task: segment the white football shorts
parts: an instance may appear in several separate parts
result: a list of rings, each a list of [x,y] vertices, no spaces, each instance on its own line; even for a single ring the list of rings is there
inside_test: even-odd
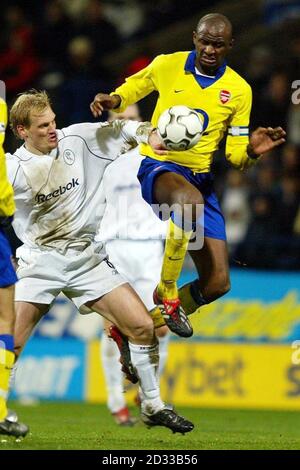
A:
[[[94,246],[90,246],[82,251],[78,251],[75,249],[68,249],[65,255],[53,250],[49,251],[43,251],[22,246],[17,253],[19,257],[19,266],[17,271],[19,279],[15,288],[15,300],[50,305],[61,291],[74,303],[78,310],[88,301],[95,300],[119,286],[127,282],[118,272],[111,263],[106,260],[102,254],[95,252]],[[88,309],[83,307],[80,313],[89,313]]]
[[[163,259],[164,248],[161,240],[119,240],[115,239],[106,243],[106,249],[109,259],[120,273],[131,285],[140,297],[149,311],[154,307],[153,298],[153,291],[159,282]]]

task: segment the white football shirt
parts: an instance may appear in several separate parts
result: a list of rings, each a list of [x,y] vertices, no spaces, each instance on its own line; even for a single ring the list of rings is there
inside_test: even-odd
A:
[[[14,154],[7,154],[7,163],[8,175],[15,192],[16,211],[13,226],[18,237],[27,247],[45,249],[55,249],[63,253],[69,247],[87,246],[94,241],[95,234],[105,209],[105,199],[102,180],[105,168],[110,164],[121,154],[128,150],[133,141],[140,143],[148,139],[144,132],[139,132],[137,138],[137,130],[142,123],[133,121],[116,121],[112,123],[82,123],[73,125],[57,131],[59,141],[57,149],[46,155],[38,155],[30,153],[23,144]]]
[[[136,176],[143,158],[140,154],[137,146],[120,157],[106,169],[103,178],[103,190],[106,200],[107,206],[101,223],[100,230],[96,238],[102,241],[107,241],[119,239],[126,240],[161,240],[165,239],[166,229],[166,222],[162,222],[154,213],[148,203],[146,203],[142,197],[140,184]]]

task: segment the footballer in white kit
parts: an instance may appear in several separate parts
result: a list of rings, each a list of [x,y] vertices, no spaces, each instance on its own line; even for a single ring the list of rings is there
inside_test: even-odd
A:
[[[162,425],[176,432],[190,432],[193,428],[193,424],[165,405],[161,399],[156,372],[158,364],[158,345],[154,332],[153,322],[141,299],[107,259],[101,242],[95,243],[95,234],[105,208],[102,179],[105,168],[134,142],[149,142],[156,152],[166,152],[151,124],[131,121],[118,121],[113,123],[77,124],[56,131],[55,116],[47,93],[31,90],[18,96],[10,111],[10,124],[16,136],[25,142],[14,154],[7,154],[8,176],[15,190],[16,212],[14,227],[17,236],[25,244],[18,249],[19,266],[17,273],[20,279],[16,289],[15,354],[19,355],[36,324],[47,311],[57,295],[62,291],[83,314],[94,310],[119,327],[123,360],[132,377],[139,381],[143,396],[141,407],[143,420],[150,426]]]
[[[105,243],[105,248],[110,260],[116,266],[118,270],[130,283],[142,299],[149,311],[154,307],[152,293],[160,277],[161,266],[163,255],[163,242],[166,236],[167,225],[156,216],[149,205],[142,199],[140,184],[136,176],[143,157],[139,154],[139,149],[135,148],[123,155],[105,170],[104,176],[102,181],[107,207],[100,225],[100,229],[95,239]]]
[[[17,251],[19,263],[18,275],[20,280],[16,288],[16,300],[51,304],[61,290],[80,309],[84,303],[109,291],[124,281],[118,273],[104,262],[100,264],[106,255],[100,240],[95,244],[95,234],[105,208],[105,198],[102,188],[102,179],[105,168],[123,152],[135,135],[140,123],[119,121],[114,123],[93,124],[89,123],[76,124],[57,131],[58,146],[47,155],[40,156],[29,152],[23,144],[14,154],[7,154],[7,163],[9,178],[13,184],[17,209],[13,225],[18,238],[24,243]],[[141,141],[145,136],[137,139]]]
[[[128,281],[142,299],[148,310],[154,309],[153,291],[160,277],[161,266],[163,257],[163,241],[166,236],[167,224],[159,219],[142,197],[140,184],[136,176],[140,165],[143,158],[136,147],[120,157],[106,169],[103,178],[103,188],[106,199],[106,209],[96,238],[105,242],[105,248],[110,260],[117,269]],[[118,360],[119,352],[114,341],[106,333],[109,329],[109,324],[105,321],[105,328],[101,340],[101,355],[107,390],[107,405],[115,420],[119,424],[128,426],[134,424],[134,420],[130,415],[125,398],[123,380]],[[164,326],[156,330],[156,335],[159,342],[159,376],[163,372],[167,356],[167,351],[169,339],[169,329]],[[128,112],[138,118],[137,105],[128,108]],[[141,391],[136,398],[138,402]],[[126,112],[121,117],[127,117]]]

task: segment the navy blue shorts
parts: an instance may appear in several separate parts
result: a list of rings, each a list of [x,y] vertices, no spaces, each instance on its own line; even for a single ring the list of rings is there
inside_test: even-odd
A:
[[[17,281],[17,277],[13,266],[11,260],[11,254],[12,256],[10,245],[2,229],[0,227],[0,287],[3,288],[16,283]]]
[[[217,197],[213,189],[213,178],[211,173],[195,173],[188,168],[171,162],[158,161],[147,156],[142,162],[137,176],[141,184],[142,197],[151,205],[157,203],[154,198],[153,193],[154,182],[157,177],[163,173],[168,172],[172,172],[181,175],[201,192],[204,200],[204,236],[222,240],[226,240],[225,223],[224,217],[221,211]]]

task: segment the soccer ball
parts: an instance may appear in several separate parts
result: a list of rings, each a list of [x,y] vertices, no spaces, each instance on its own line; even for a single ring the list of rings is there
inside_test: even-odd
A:
[[[161,114],[158,121],[157,130],[159,135],[168,149],[179,151],[183,151],[192,147],[198,143],[201,137],[203,130],[203,118],[194,110],[186,106],[179,105],[168,108]]]

